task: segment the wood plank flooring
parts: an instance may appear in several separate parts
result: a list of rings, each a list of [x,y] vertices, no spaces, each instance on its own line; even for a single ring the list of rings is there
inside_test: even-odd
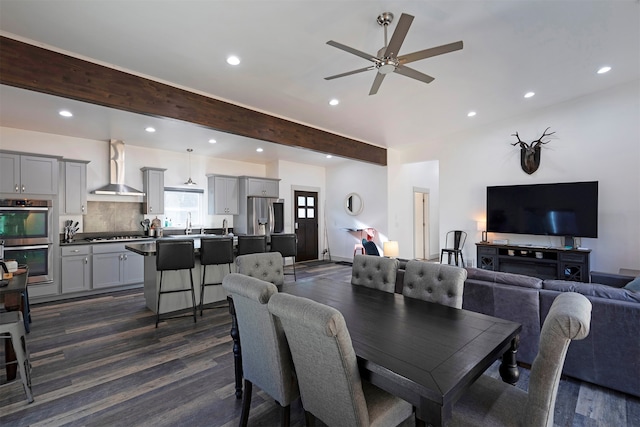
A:
[[[33,325],[27,339],[33,366],[32,378],[35,402],[27,405],[21,384],[17,382],[0,388],[0,426],[211,426],[220,427],[237,426],[241,409],[241,401],[235,398],[232,345],[229,335],[231,319],[226,308],[207,310],[195,325],[191,317],[164,320],[156,330],[154,316],[145,306],[142,290],[131,290],[77,300],[36,305],[32,307]],[[562,379],[559,390],[555,418],[555,426],[640,426],[640,399],[572,379]],[[319,262],[297,263],[298,281],[306,281],[321,276],[348,283],[350,279],[350,266]],[[279,426],[279,411],[271,398],[255,386],[249,426]],[[300,402],[292,404],[292,426],[302,426],[305,420]],[[519,387],[527,389],[529,371],[522,368]],[[496,363],[488,374],[498,377]],[[413,426],[413,420],[407,420],[402,426]],[[4,346],[0,346],[0,358],[4,359]],[[2,371],[0,382],[7,381]],[[286,281],[293,281],[293,276],[286,276]]]

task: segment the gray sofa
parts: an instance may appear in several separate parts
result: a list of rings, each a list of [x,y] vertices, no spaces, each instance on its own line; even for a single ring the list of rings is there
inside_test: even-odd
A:
[[[573,342],[569,348],[564,366],[563,373],[572,377],[640,397],[640,293],[601,284],[539,279],[527,276],[467,268],[468,274],[464,291],[463,308],[518,322],[523,325],[518,360],[526,364],[531,364],[537,352],[541,326],[548,313],[553,300],[562,292],[575,292],[585,295],[592,303],[591,331],[585,340]]]

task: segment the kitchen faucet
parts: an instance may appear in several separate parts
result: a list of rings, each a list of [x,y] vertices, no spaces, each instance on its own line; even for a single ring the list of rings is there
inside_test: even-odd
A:
[[[191,212],[188,212],[187,215],[187,220],[185,232],[186,235],[190,235],[192,232],[192,225]]]

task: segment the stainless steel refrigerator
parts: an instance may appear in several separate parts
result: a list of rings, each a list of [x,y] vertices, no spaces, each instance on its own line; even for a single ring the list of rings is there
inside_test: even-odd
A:
[[[284,202],[282,199],[261,197],[252,197],[246,198],[246,206],[241,200],[241,203],[239,215],[234,216],[234,234],[259,235],[265,235],[269,236],[273,233],[282,233],[284,230]]]

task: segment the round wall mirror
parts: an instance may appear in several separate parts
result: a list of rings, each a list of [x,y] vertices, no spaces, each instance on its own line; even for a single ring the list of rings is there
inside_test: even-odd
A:
[[[345,209],[349,215],[357,215],[361,213],[363,209],[363,203],[362,199],[359,194],[355,193],[349,193],[345,199]]]

